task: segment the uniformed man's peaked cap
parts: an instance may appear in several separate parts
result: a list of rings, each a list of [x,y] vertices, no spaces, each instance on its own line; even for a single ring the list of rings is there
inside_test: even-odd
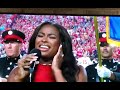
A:
[[[2,37],[4,41],[9,40],[14,40],[12,39],[19,41],[20,42],[24,42],[25,36],[26,35],[22,32],[18,30],[10,29],[12,30],[7,30],[2,33]]]
[[[108,45],[107,40],[106,32],[100,32],[99,34],[99,38],[100,46],[107,46]]]
[[[99,41],[102,42],[107,42],[106,32],[100,32],[99,35]]]

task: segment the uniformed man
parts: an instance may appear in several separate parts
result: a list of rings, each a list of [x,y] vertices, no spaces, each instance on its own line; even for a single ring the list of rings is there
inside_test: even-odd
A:
[[[112,58],[113,52],[113,47],[108,44],[107,41],[106,36],[106,32],[101,32],[103,33],[99,33],[100,48],[102,61],[102,69],[101,71],[101,67],[99,67],[98,63],[91,65],[90,65],[87,67],[86,68],[87,73],[88,77],[88,82],[100,82],[100,77],[104,78],[103,79],[103,82],[108,82],[119,81],[117,77],[115,76],[114,72],[120,72],[120,65]]]
[[[22,32],[18,30],[7,30],[3,32],[2,35],[3,43],[6,54],[6,57],[2,58],[0,58],[0,81],[2,82],[6,82],[8,77],[9,77],[9,74],[11,71],[17,64],[18,58],[19,60],[21,56],[20,53],[21,53],[22,43],[23,43],[25,38],[25,34]]]

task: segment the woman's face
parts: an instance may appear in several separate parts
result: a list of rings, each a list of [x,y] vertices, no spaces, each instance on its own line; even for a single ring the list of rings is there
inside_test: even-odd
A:
[[[39,49],[41,52],[42,57],[44,57],[48,58],[55,57],[53,56],[57,53],[60,43],[60,38],[58,30],[53,26],[49,25],[46,25],[42,27],[40,31],[39,31],[35,41],[35,48]]]

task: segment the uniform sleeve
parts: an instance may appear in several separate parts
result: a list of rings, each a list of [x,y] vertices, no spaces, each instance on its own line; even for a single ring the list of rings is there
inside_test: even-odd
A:
[[[3,63],[4,61],[3,60],[5,59],[1,58],[0,59],[0,72],[3,67]]]
[[[4,58],[0,58],[0,77],[2,77],[3,71],[3,70],[4,66],[3,68],[4,62]]]
[[[116,81],[120,82],[120,72],[114,72],[115,77],[115,81]]]

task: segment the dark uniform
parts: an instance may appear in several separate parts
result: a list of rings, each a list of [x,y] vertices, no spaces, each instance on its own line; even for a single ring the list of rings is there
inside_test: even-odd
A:
[[[100,82],[100,78],[97,73],[97,69],[94,68],[97,66],[97,62],[96,64],[90,65],[87,67],[86,68],[87,73],[88,77],[88,82]],[[120,64],[119,63],[114,61],[114,59],[110,60],[102,60],[102,65],[109,69],[110,70],[114,72],[120,72]],[[108,78],[104,78],[104,80],[103,78],[104,82],[114,82]]]
[[[20,55],[17,57],[12,58],[14,57],[8,57],[8,56],[1,58],[0,59],[0,77],[4,78],[8,78],[9,74],[14,67],[17,66],[17,61],[23,56]],[[8,31],[4,31],[2,34],[3,42],[8,43],[10,42],[8,41],[12,41],[22,43],[24,42],[25,37],[24,33],[20,32],[22,31],[14,30],[6,30]]]
[[[86,67],[87,74],[88,78],[88,82],[100,82],[100,78],[97,73],[97,69],[94,67],[96,67],[98,63],[94,64],[93,64]],[[110,70],[114,72],[120,72],[120,64],[113,59],[105,59],[107,60],[102,60],[102,65],[109,69]],[[106,46],[108,45],[106,37],[106,33],[104,32],[100,33],[99,32],[99,37],[100,45],[101,47]],[[113,80],[110,80],[109,78],[103,78],[103,81],[106,82],[113,82]],[[116,81],[118,80],[114,80],[115,81]]]
[[[17,62],[19,58],[20,60],[20,56],[19,56],[15,58],[7,58],[9,57],[0,58],[0,77],[4,78],[8,78],[9,74],[14,67],[17,66]]]

